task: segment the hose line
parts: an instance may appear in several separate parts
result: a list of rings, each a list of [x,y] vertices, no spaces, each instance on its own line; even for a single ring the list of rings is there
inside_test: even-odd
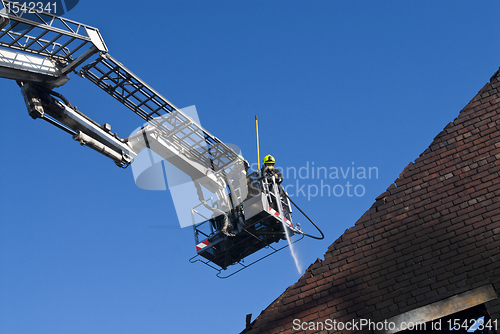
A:
[[[320,233],[321,235],[321,237],[313,236],[303,232],[300,233],[306,236],[310,237],[314,239],[320,240],[324,239],[324,235],[323,233],[317,225],[304,213],[290,197],[285,193],[287,197],[294,206],[309,220]]]

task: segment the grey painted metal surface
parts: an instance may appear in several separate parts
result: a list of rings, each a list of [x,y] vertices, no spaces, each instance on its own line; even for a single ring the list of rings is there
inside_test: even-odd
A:
[[[46,57],[41,57],[30,54],[23,53],[5,49],[0,49],[0,77],[16,80],[31,82],[44,83],[50,88],[62,86],[69,80],[69,77],[63,74],[58,66],[50,59]]]

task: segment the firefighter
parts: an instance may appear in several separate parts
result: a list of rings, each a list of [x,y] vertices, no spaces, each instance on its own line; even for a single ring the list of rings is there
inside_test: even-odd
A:
[[[277,184],[279,191],[280,198],[284,215],[287,219],[291,219],[290,215],[290,211],[288,207],[287,202],[285,199],[287,195],[282,185],[283,179],[282,173],[275,167],[275,159],[272,155],[268,155],[264,157],[263,163],[263,167],[261,169],[262,176],[266,178],[268,182],[272,182],[272,177],[274,176],[276,184]],[[275,210],[279,210],[273,197],[270,204]]]
[[[270,182],[271,176],[275,176],[276,183],[280,185],[282,183],[283,179],[282,173],[277,169],[274,167],[275,163],[275,159],[272,155],[268,155],[264,157],[263,164],[261,171],[262,176],[267,178]]]

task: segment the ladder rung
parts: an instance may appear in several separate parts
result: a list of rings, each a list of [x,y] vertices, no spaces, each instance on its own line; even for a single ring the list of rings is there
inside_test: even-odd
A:
[[[31,43],[30,41],[30,43],[26,45],[26,49],[27,48],[29,49],[32,45],[40,40],[40,38],[47,34],[48,32],[46,29],[45,31],[35,38],[34,37]]]
[[[143,101],[138,105],[137,104],[137,108],[141,107],[141,106],[146,104],[148,102],[152,100],[155,96],[156,95],[151,95],[151,96],[147,98],[147,99]],[[150,114],[148,115],[150,115],[154,113],[156,113],[156,111],[154,111]],[[145,105],[148,107],[150,106]]]
[[[8,47],[10,47],[15,44],[29,32],[35,27],[30,27],[30,28],[26,30],[10,43],[9,43]],[[23,47],[20,45],[19,45],[19,46]]]
[[[85,45],[89,43],[85,41],[83,42],[79,45],[76,47],[72,49],[72,51],[67,54],[67,56],[71,56],[72,55],[80,49]]]
[[[64,35],[60,34],[59,34],[50,41],[48,41],[45,45],[45,46],[38,50],[39,53],[43,51],[51,45],[53,45],[57,39],[58,39]],[[51,53],[49,52],[47,51],[47,53]]]
[[[62,50],[69,44],[75,40],[76,38],[72,37],[74,38],[72,38],[65,43],[60,46],[57,50],[53,52],[53,54],[57,54]]]

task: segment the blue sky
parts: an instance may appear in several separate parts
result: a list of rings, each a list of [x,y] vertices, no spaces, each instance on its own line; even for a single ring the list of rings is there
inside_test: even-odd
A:
[[[315,180],[288,177],[283,185],[303,185],[305,191],[323,185],[345,187],[347,182],[364,190],[363,196],[293,194],[296,202],[325,231],[325,240],[304,240],[295,245],[303,270],[323,256],[328,246],[358,219],[397,177],[407,164],[415,159],[488,81],[500,65],[498,24],[499,4],[494,1],[227,1],[103,2],[82,0],[66,17],[99,28],[112,55],[180,108],[195,105],[203,126],[225,142],[237,144],[251,163],[256,163],[254,116],[259,115],[261,156],[273,153],[280,167],[300,169],[305,166],[332,168],[378,168],[378,177]],[[40,120],[29,118],[16,82],[0,79],[1,107],[3,119],[1,173],[2,177],[0,235],[0,332],[5,334],[44,333],[238,333],[245,328],[245,314],[256,316],[300,277],[287,249],[223,281],[208,267],[187,262],[196,253],[192,229],[179,227],[169,192],[141,190],[135,186],[131,170],[118,169],[111,161],[74,142],[70,136]],[[125,138],[143,121],[91,83],[73,74],[69,83],[57,90],[98,123],[111,123],[113,131]],[[296,211],[293,221],[302,223],[303,231],[315,232]]]

